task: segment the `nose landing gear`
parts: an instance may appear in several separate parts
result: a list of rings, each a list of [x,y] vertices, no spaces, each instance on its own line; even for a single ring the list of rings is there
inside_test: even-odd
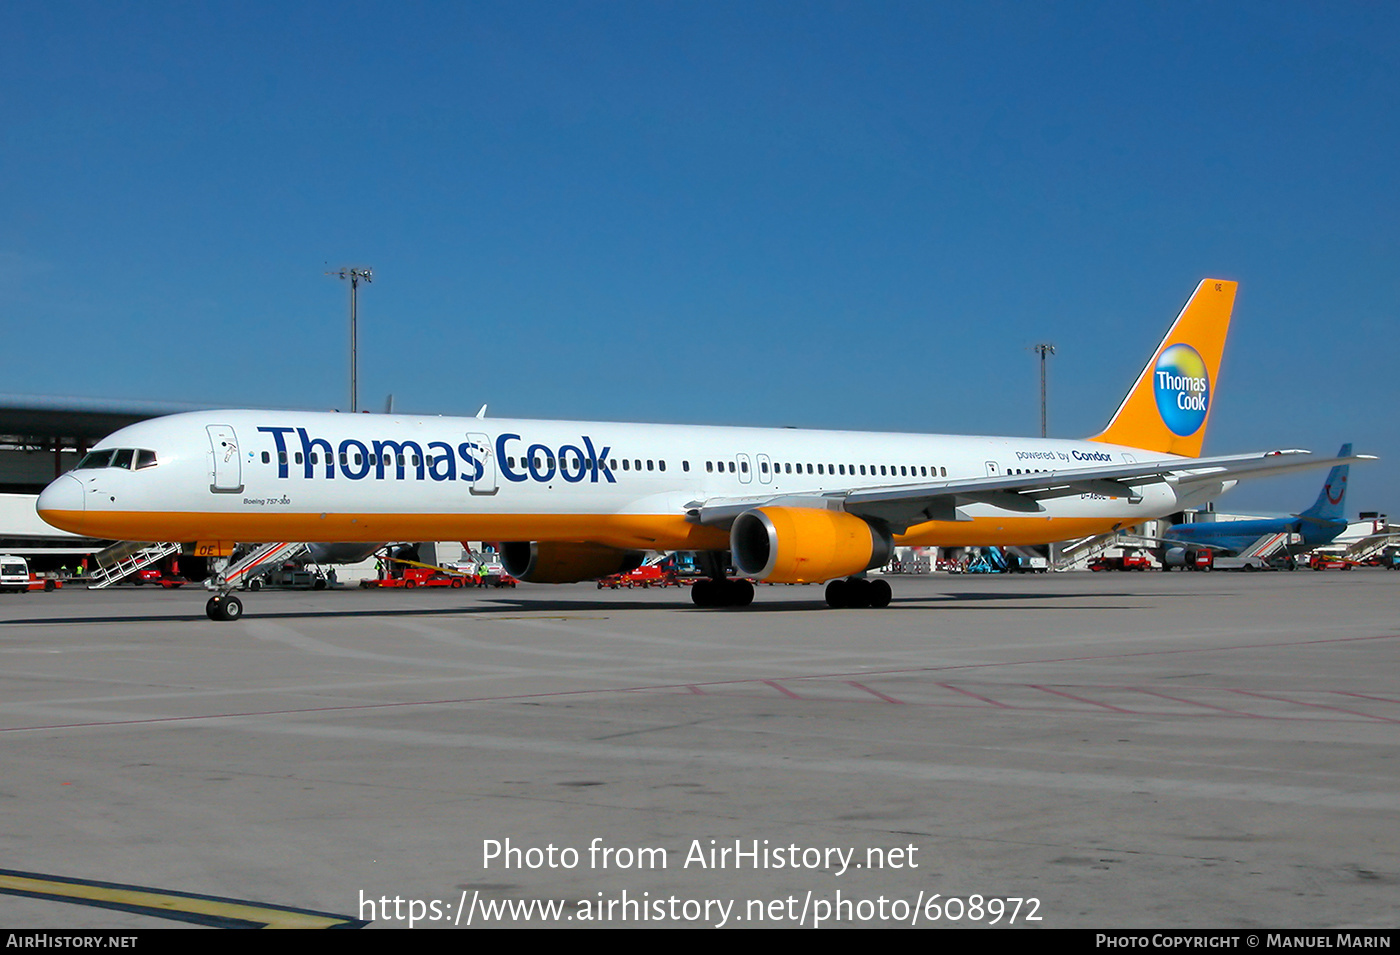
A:
[[[241,601],[229,592],[243,579],[270,566],[275,566],[277,562],[294,558],[310,548],[304,543],[278,542],[259,545],[236,562],[215,570],[205,581],[206,588],[215,592],[206,605],[206,615],[213,621],[233,621],[241,619],[244,610]]]
[[[209,619],[216,621],[233,621],[241,618],[243,611],[242,604],[238,597],[228,594],[217,594],[210,598],[206,605],[206,614]]]

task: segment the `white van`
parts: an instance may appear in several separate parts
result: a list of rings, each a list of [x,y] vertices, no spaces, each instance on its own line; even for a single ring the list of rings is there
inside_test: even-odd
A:
[[[0,592],[28,592],[30,579],[29,568],[24,558],[16,556],[0,555]]]

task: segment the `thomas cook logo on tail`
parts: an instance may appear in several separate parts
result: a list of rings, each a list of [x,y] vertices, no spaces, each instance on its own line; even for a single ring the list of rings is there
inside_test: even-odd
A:
[[[1163,350],[1154,366],[1154,389],[1157,407],[1162,420],[1173,433],[1180,436],[1188,436],[1197,432],[1204,423],[1210,404],[1210,384],[1205,362],[1195,349],[1185,344],[1174,344]]]

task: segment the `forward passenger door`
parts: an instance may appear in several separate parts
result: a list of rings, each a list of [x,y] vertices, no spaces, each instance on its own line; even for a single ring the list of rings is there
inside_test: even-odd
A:
[[[211,480],[210,491],[216,493],[241,493],[244,489],[241,473],[241,454],[234,430],[230,425],[207,425],[206,429],[210,443],[211,462],[210,466]]]

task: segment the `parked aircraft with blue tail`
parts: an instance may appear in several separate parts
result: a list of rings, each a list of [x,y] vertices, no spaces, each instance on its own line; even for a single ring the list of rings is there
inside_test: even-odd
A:
[[[1165,567],[1194,565],[1197,552],[1208,551],[1220,557],[1235,557],[1268,547],[1272,536],[1282,536],[1278,549],[1285,549],[1291,558],[1333,541],[1348,525],[1345,514],[1345,499],[1349,474],[1349,463],[1339,463],[1331,469],[1314,505],[1299,513],[1283,518],[1200,522],[1172,525],[1162,537]],[[1339,451],[1338,458],[1350,461],[1352,455],[1352,443],[1345,443]]]

